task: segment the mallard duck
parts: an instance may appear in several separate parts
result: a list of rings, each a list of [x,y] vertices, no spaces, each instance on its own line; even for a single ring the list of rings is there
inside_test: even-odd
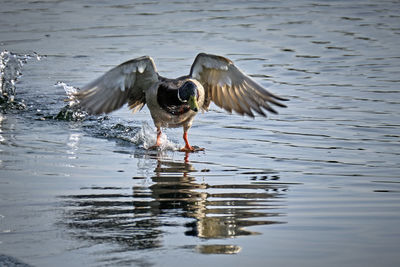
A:
[[[237,68],[230,59],[221,56],[201,53],[196,56],[188,75],[173,79],[165,78],[158,74],[154,61],[150,56],[144,56],[130,60],[115,67],[97,79],[83,87],[75,96],[82,108],[91,114],[109,113],[120,108],[126,103],[133,112],[138,112],[146,103],[150,112],[157,130],[157,143],[151,148],[158,148],[161,144],[162,127],[178,127],[183,126],[183,138],[186,145],[180,150],[192,152],[199,149],[189,144],[188,137],[188,132],[198,111],[203,110],[207,111],[211,102],[231,113],[233,111],[239,114],[254,117],[254,112],[266,117],[264,110],[274,113],[278,113],[269,104],[273,104],[282,107],[287,107],[277,100],[287,100],[269,92]]]

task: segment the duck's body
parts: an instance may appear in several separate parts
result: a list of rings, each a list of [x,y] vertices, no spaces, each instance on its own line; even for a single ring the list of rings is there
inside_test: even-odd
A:
[[[189,82],[193,83],[197,86],[199,95],[196,98],[198,106],[202,106],[204,102],[204,90],[201,85],[197,80],[191,79],[188,77],[183,77],[176,79],[167,79],[160,76],[160,82],[148,90],[146,94],[146,103],[151,113],[154,123],[157,128],[163,127],[172,128],[183,126],[188,129],[191,125],[193,120],[197,113],[196,111],[192,110],[187,102],[182,102],[178,97],[178,90],[185,82]],[[188,124],[188,128],[184,126]]]
[[[200,53],[196,58],[193,64],[189,75],[173,79],[164,78],[158,74],[153,60],[149,57],[142,57],[128,61],[112,69],[94,81],[85,86],[75,96],[83,107],[90,113],[95,114],[108,113],[119,108],[127,102],[134,113],[147,104],[158,133],[155,147],[160,146],[161,128],[166,127],[172,128],[183,126],[185,146],[182,151],[195,151],[193,147],[188,144],[187,133],[199,109],[208,110],[211,101],[230,112],[234,111],[242,115],[254,117],[253,110],[261,115],[266,116],[262,108],[275,113],[277,112],[269,106],[268,102],[282,107],[286,106],[275,100],[286,100],[268,92],[234,66],[232,62],[224,57]]]

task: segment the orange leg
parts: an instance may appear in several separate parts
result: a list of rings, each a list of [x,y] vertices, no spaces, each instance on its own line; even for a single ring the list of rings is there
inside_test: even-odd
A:
[[[157,150],[161,145],[161,138],[162,132],[160,128],[157,128],[157,137],[156,144],[148,148],[152,150]]]
[[[157,136],[156,145],[154,146],[159,147],[161,144],[161,135],[162,133],[160,128],[157,128]]]
[[[190,145],[188,139],[188,135],[187,131],[184,131],[183,136],[183,140],[184,138],[185,145],[184,147],[180,149],[180,151],[185,152],[191,152],[200,151],[204,151],[204,148],[200,148],[196,146],[194,147]]]
[[[184,147],[180,150],[185,151],[194,151],[194,148],[191,146],[190,145],[188,139],[188,135],[186,131],[185,131],[183,135],[183,138],[185,143],[185,147]]]

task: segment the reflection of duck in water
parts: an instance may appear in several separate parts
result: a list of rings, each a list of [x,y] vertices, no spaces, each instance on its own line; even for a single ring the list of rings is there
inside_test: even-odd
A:
[[[184,224],[186,235],[198,237],[212,241],[193,248],[202,253],[221,253],[230,254],[240,252],[240,247],[230,244],[215,244],[213,240],[236,236],[258,234],[245,229],[250,226],[283,223],[278,219],[270,219],[281,215],[280,211],[271,209],[282,208],[283,204],[280,201],[287,186],[280,183],[276,184],[262,181],[252,181],[248,183],[231,184],[219,181],[220,177],[207,173],[199,172],[193,165],[186,161],[176,161],[168,159],[158,159],[154,171],[155,175],[150,177],[150,181],[142,178],[131,188],[104,187],[82,188],[82,193],[63,197],[67,208],[62,223],[69,228],[74,236],[97,243],[110,242],[119,244],[130,250],[161,247],[164,236],[163,228],[176,224],[170,222],[182,217],[191,220]],[[233,175],[249,175],[237,172]]]
[[[186,232],[186,235],[197,236],[203,238],[210,239],[231,237],[245,235],[252,235],[257,233],[246,230],[245,227],[257,225],[275,224],[281,222],[270,220],[254,220],[258,217],[267,217],[280,216],[280,213],[266,213],[264,209],[269,209],[273,206],[266,202],[281,195],[277,193],[267,193],[266,190],[277,188],[261,183],[255,184],[251,186],[247,185],[234,184],[214,185],[198,182],[196,178],[190,174],[196,172],[195,168],[188,162],[180,162],[164,160],[159,160],[155,170],[156,176],[152,177],[154,184],[150,186],[153,198],[157,200],[160,204],[160,209],[164,210],[169,209],[182,209],[184,217],[197,219],[195,221],[186,225],[190,230]],[[259,192],[260,188],[264,192]]]
[[[286,107],[276,100],[286,100],[269,92],[238,69],[229,59],[219,56],[199,53],[191,67],[190,74],[174,79],[168,79],[159,75],[151,57],[141,57],[126,62],[112,69],[99,78],[83,87],[81,91],[75,95],[84,109],[93,114],[108,113],[120,108],[126,103],[135,112],[140,110],[146,103],[150,111],[157,130],[157,141],[154,147],[161,146],[161,127],[178,127],[183,126],[185,146],[180,150],[187,151],[197,150],[189,144],[187,134],[199,109],[207,110],[212,100],[218,106],[230,112],[234,111],[239,114],[254,117],[253,111],[266,117],[264,110],[277,113],[269,104]]]

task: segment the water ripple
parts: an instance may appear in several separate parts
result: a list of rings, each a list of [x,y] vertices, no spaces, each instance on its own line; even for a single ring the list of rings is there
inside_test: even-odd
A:
[[[279,182],[279,176],[273,176],[271,181],[265,181],[270,175],[262,171],[242,172],[244,176],[251,175],[253,181],[249,184],[219,184],[218,181],[224,177],[213,176],[211,172],[198,172],[191,163],[159,159],[154,171],[155,175],[147,178],[135,179],[132,188],[98,187],[82,188],[81,194],[62,196],[63,207],[66,211],[61,223],[70,229],[70,234],[77,238],[97,242],[116,242],[130,249],[143,249],[160,247],[164,235],[168,235],[167,227],[185,227],[185,235],[198,237],[206,239],[217,239],[245,235],[253,235],[258,233],[250,230],[252,226],[284,223],[285,214],[281,211],[285,206],[284,199],[289,183]],[[171,216],[183,218],[174,222],[170,221]],[[143,186],[144,180],[150,186]],[[222,252],[218,248],[214,253]],[[207,253],[201,249],[200,253]]]

